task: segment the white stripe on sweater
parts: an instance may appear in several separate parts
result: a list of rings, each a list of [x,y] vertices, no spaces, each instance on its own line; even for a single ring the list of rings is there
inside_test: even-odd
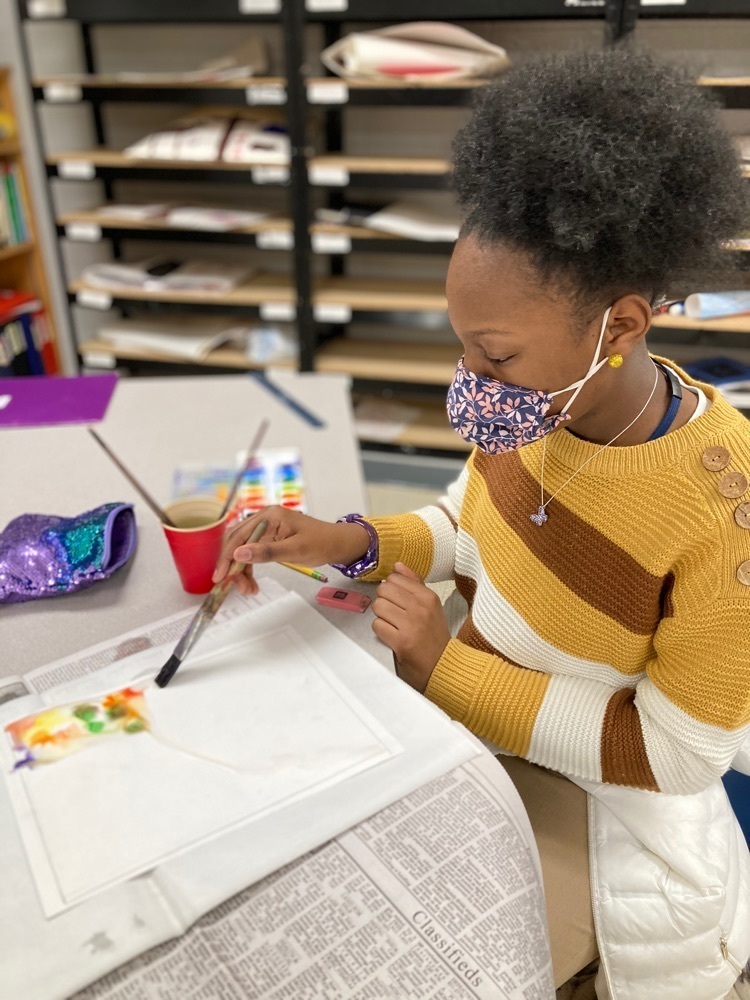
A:
[[[429,506],[412,512],[425,522],[433,537],[433,559],[425,580],[430,583],[439,582],[453,579],[455,554],[456,532],[454,527],[445,511],[436,506]]]
[[[552,676],[533,728],[527,759],[545,767],[588,780],[601,781],[601,732],[607,705],[614,692],[608,684],[596,684],[567,676]]]
[[[472,612],[474,623],[484,638],[501,653],[520,665],[552,674],[569,675],[599,682],[617,689],[627,686],[633,687],[643,677],[643,673],[628,675],[605,663],[583,659],[562,651],[539,636],[523,617],[495,588],[483,568],[475,540],[466,532],[459,529],[456,544],[456,573],[478,581]]]

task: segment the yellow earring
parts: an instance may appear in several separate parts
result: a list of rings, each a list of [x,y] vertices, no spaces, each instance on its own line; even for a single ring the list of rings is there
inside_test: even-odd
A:
[[[617,369],[617,368],[621,367],[624,362],[623,355],[616,353],[608,358],[608,365],[613,368]]]

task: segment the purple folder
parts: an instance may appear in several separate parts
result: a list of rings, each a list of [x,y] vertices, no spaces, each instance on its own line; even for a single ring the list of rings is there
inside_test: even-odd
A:
[[[8,427],[29,427],[98,422],[104,417],[117,380],[116,372],[107,374],[70,377],[45,376],[17,377],[0,380],[0,429]]]

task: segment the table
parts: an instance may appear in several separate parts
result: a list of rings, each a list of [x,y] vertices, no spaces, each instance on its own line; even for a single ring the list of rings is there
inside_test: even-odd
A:
[[[262,416],[271,419],[264,447],[296,446],[301,454],[311,513],[330,521],[347,512],[365,512],[366,503],[359,451],[353,428],[348,380],[342,377],[280,373],[274,376],[286,391],[326,422],[323,428],[312,427],[248,376],[121,380],[98,432],[160,504],[169,501],[173,469],[182,462],[234,462],[238,450],[247,449]],[[82,426],[0,430],[0,527],[24,512],[74,515],[109,501],[125,500],[135,504],[139,535],[138,549],[129,566],[85,593],[0,608],[0,677],[18,674],[154,620],[198,605],[195,597],[182,592],[159,522],[127,481]],[[318,587],[314,582],[290,571],[282,571],[285,586],[313,600]],[[372,636],[361,639],[382,660],[389,660]],[[332,621],[345,617],[332,611]]]
[[[126,985],[127,976],[165,977],[158,996],[182,1000],[186,986],[202,974],[207,942],[220,951],[228,933],[234,935],[233,952],[205,975],[222,977],[234,958],[243,966],[276,968],[271,949],[306,955],[301,976],[313,992],[292,983],[283,997],[354,997],[356,989],[327,987],[332,959],[314,957],[319,943],[310,936],[318,921],[298,926],[284,916],[300,906],[300,894],[323,894],[327,921],[348,936],[338,960],[353,975],[351,963],[362,962],[361,976],[371,978],[371,965],[352,921],[361,914],[381,966],[390,948],[388,996],[406,974],[414,986],[409,997],[491,998],[511,973],[510,961],[498,945],[509,919],[516,926],[518,914],[481,910],[499,891],[504,875],[482,870],[475,878],[476,919],[462,928],[463,974],[445,968],[432,915],[445,905],[447,914],[466,885],[459,869],[453,885],[449,871],[438,877],[426,903],[420,898],[445,852],[439,845],[410,871],[396,859],[390,870],[393,846],[412,835],[419,844],[435,834],[434,814],[440,813],[440,837],[454,843],[457,860],[465,848],[487,853],[500,837],[504,852],[516,852],[526,883],[525,948],[519,951],[516,927],[512,976],[536,987],[535,996],[553,996],[544,925],[544,903],[532,832],[519,797],[503,770],[487,752],[483,755],[414,793],[280,873],[249,889],[205,916],[182,937],[159,946],[83,992],[80,998],[142,996],[140,981]],[[200,599],[182,592],[159,522],[82,426],[0,431],[0,526],[21,513],[40,512],[72,515],[113,500],[134,502],[139,529],[139,545],[131,563],[109,580],[76,595],[0,608],[0,678],[20,674],[174,613],[196,607]],[[328,520],[348,511],[366,512],[364,488],[345,378],[286,374],[284,388],[326,421],[326,428],[314,429],[247,377],[122,380],[98,431],[161,504],[169,498],[172,470],[178,463],[230,460],[249,443],[262,415],[272,419],[265,445],[299,447],[312,514]],[[298,593],[385,666],[392,668],[391,652],[371,633],[370,617],[323,608],[313,601],[319,584],[276,565],[261,569]],[[204,998],[271,995],[255,979],[237,984],[237,970],[189,995]],[[105,972],[109,935],[99,932],[83,943],[80,959]],[[277,928],[258,931],[255,912],[279,915]],[[346,581],[346,586],[371,591],[373,586]],[[475,901],[468,895],[462,912],[468,914]],[[485,985],[476,991],[469,974]],[[474,811],[467,810],[468,796],[474,796]],[[0,1000],[6,999],[0,977]]]

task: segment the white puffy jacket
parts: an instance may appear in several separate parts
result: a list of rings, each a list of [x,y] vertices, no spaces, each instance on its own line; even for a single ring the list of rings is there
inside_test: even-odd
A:
[[[728,994],[750,955],[750,854],[721,781],[694,795],[667,795],[611,785],[577,781],[589,794],[589,847],[593,910],[601,961],[596,987],[598,1000],[721,1000]]]

